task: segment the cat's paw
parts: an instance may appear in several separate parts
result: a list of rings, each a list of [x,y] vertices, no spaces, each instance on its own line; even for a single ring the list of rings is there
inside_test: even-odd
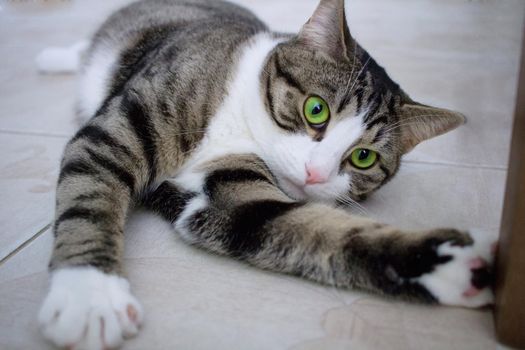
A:
[[[469,307],[482,307],[493,303],[493,293],[491,289],[493,256],[490,241],[484,240],[474,240],[474,244],[464,246],[456,245],[449,241],[441,244],[437,248],[437,255],[446,261],[435,266],[433,270],[413,280],[424,287],[436,298],[439,303],[446,305]]]
[[[50,290],[43,304],[38,317],[41,330],[44,336],[57,346],[73,350],[83,349],[90,350],[107,349],[119,347],[125,338],[135,335],[138,331],[142,320],[142,308],[129,289],[129,284],[126,279],[115,275],[109,275],[91,267],[60,268],[52,274]]]

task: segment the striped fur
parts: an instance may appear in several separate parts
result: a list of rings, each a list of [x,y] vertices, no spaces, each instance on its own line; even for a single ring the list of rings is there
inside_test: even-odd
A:
[[[55,228],[56,242],[51,268],[89,264],[107,272],[121,272],[122,241],[124,221],[134,201],[142,201],[174,222],[188,201],[202,191],[210,205],[217,207],[245,199],[250,202],[228,214],[250,217],[261,210],[261,224],[252,243],[231,243],[236,249],[210,245],[206,248],[237,256],[244,256],[238,249],[250,246],[249,251],[283,233],[300,251],[309,246],[294,239],[293,228],[320,244],[335,223],[330,246],[342,248],[348,232],[376,230],[374,223],[354,225],[348,215],[330,207],[304,206],[284,189],[271,158],[265,162],[265,150],[259,151],[255,169],[240,169],[236,166],[221,173],[214,169],[202,174],[201,189],[189,187],[178,192],[176,184],[159,182],[184,171],[195,158],[202,164],[209,154],[202,155],[203,146],[198,144],[209,131],[210,117],[217,114],[227,93],[227,82],[233,80],[234,66],[223,62],[239,62],[243,46],[256,34],[267,32],[266,26],[245,10],[230,4],[204,1],[176,2],[158,0],[134,4],[111,17],[95,36],[91,49],[114,42],[120,48],[119,69],[114,71],[103,102],[94,116],[70,141],[65,152],[58,186]],[[397,171],[403,151],[399,133],[387,130],[402,118],[403,101],[410,100],[366,52],[349,37],[340,38],[346,59],[325,54],[310,47],[303,31],[299,36],[276,36],[266,59],[261,55],[260,96],[269,120],[274,122],[280,133],[305,134],[320,142],[331,133],[330,125],[323,135],[312,135],[298,106],[305,96],[314,92],[322,97],[332,106],[332,124],[362,114],[364,131],[355,142],[375,148],[381,156],[377,166],[365,171],[354,169],[348,162],[350,147],[340,159],[339,172],[350,174],[351,184],[347,188],[351,199],[361,199],[390,179]],[[212,235],[210,242],[228,241],[228,236],[244,234],[231,229],[216,227],[222,221],[212,218],[217,213],[204,211],[191,228],[191,235]],[[230,199],[214,205],[217,191]],[[181,22],[179,11],[186,11],[193,20]],[[319,227],[307,229],[312,222],[303,213],[314,216]],[[308,274],[296,266],[281,268],[299,274]],[[230,152],[239,153],[227,148],[211,157],[220,158]],[[332,212],[335,219],[326,222],[317,218]],[[137,31],[124,30],[134,17]],[[308,276],[328,283],[326,269],[323,276]],[[231,226],[243,231],[243,222],[234,222]],[[151,16],[158,16],[156,25],[149,22]],[[265,227],[267,221],[280,223]],[[239,194],[238,187],[250,195]],[[309,35],[316,29],[310,24]],[[349,35],[345,25],[342,35]],[[334,281],[338,285],[353,284]],[[207,77],[213,71],[214,79]]]
[[[66,146],[58,182],[54,250],[50,267],[57,272],[88,266],[104,274],[85,272],[96,281],[105,281],[105,276],[122,273],[124,223],[133,205],[140,203],[164,216],[188,242],[214,252],[231,256],[262,268],[289,273],[340,287],[354,287],[401,298],[428,302],[443,301],[476,307],[488,301],[488,297],[467,299],[460,293],[474,281],[480,290],[487,286],[485,267],[472,272],[465,260],[476,257],[470,235],[451,229],[414,233],[401,231],[352,214],[333,205],[362,199],[383,185],[397,172],[401,156],[420,142],[456,127],[463,120],[460,114],[414,103],[372,58],[349,36],[342,0],[322,0],[315,13],[298,35],[274,34],[250,12],[227,2],[202,0],[155,0],[137,2],[112,15],[96,34],[85,59],[84,81],[102,83],[82,90],[97,92],[79,110],[91,117]],[[301,108],[309,95],[322,96],[331,108],[330,123],[321,130],[309,127]],[[364,171],[350,165],[350,153],[357,147],[368,147],[380,154],[378,163]],[[327,183],[305,185],[305,165],[309,162],[330,170]],[[467,277],[449,287],[447,279],[432,274],[440,266],[463,271]],[[97,66],[107,79],[89,77]],[[58,343],[58,337],[46,320],[51,338]],[[113,60],[108,58],[107,47],[118,56]],[[54,310],[46,303],[43,310]]]

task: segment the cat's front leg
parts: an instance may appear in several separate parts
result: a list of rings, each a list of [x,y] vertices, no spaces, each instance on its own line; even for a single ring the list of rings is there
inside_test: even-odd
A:
[[[301,203],[290,198],[279,189],[271,173],[262,161],[254,156],[231,156],[213,162],[204,175],[201,193],[188,193],[166,182],[150,200],[150,206],[172,221],[183,238],[194,245],[242,260],[263,268],[292,274],[340,287],[354,287],[409,300],[475,307],[491,303],[492,295],[488,287],[490,257],[484,256],[468,234],[451,229],[422,232],[407,232],[350,214],[344,210],[317,203]],[[170,201],[173,205],[162,205]]]
[[[140,324],[142,312],[137,300],[131,294],[127,280],[123,276],[122,260],[124,243],[124,223],[132,204],[159,172],[156,160],[157,152],[151,145],[151,137],[145,132],[138,133],[134,131],[152,123],[140,99],[135,94],[127,93],[110,102],[108,108],[83,127],[68,144],[65,151],[57,187],[56,219],[53,226],[55,238],[53,253],[50,265],[51,274],[50,289],[41,309],[39,320],[43,334],[56,345],[73,349],[104,349],[119,346],[125,337],[136,333]]]
[[[374,288],[385,294],[418,299],[428,293],[428,301],[436,301],[442,304],[469,307],[479,307],[492,303],[493,295],[490,287],[492,280],[492,257],[489,239],[473,239],[471,235],[454,229],[439,229],[421,233],[397,231],[385,226],[370,236],[366,235],[349,243],[345,249],[350,263],[358,264],[364,259],[369,269],[370,281]],[[365,241],[374,247],[368,248],[360,243]]]
[[[53,341],[57,346],[69,349],[101,349],[116,348],[123,342],[124,338],[137,334],[142,318],[142,307],[131,293],[128,281],[124,278],[115,274],[108,274],[92,267],[72,267],[59,269],[52,273],[50,290],[39,313],[39,322],[41,326],[41,330],[45,337]]]

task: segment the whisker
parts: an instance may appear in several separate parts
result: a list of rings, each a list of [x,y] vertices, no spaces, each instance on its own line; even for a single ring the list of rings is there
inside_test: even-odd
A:
[[[356,76],[354,80],[354,82],[347,94],[350,94],[354,92],[354,88],[356,85],[358,81],[359,76],[360,76],[369,63],[371,59],[371,56],[369,56],[367,60],[359,72]]]

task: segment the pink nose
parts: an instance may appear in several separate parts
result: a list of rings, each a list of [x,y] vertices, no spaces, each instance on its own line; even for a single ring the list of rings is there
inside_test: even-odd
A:
[[[307,165],[306,166],[306,175],[307,173],[306,183],[307,185],[325,183],[327,180],[327,176],[323,174],[318,170],[314,168]]]

